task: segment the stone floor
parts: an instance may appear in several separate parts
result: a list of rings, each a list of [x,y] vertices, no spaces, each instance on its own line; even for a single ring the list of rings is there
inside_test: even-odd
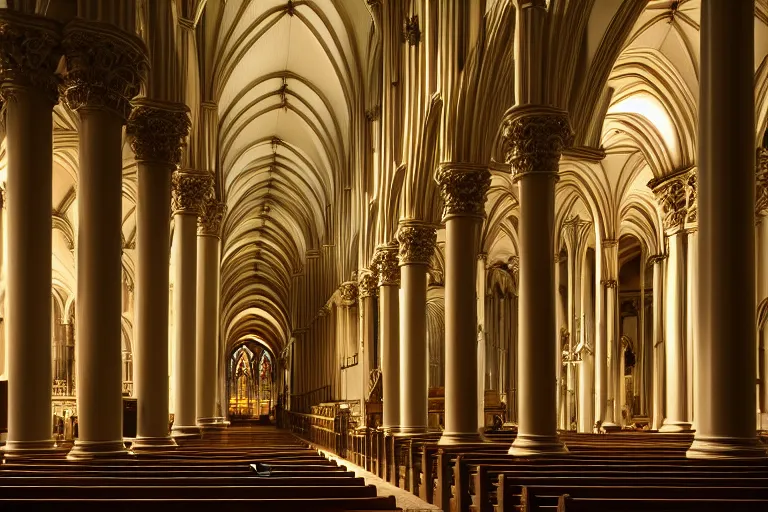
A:
[[[339,464],[347,467],[349,471],[354,471],[357,477],[363,477],[367,485],[374,485],[377,487],[379,496],[395,496],[398,507],[402,508],[404,512],[436,511],[441,509],[439,507],[430,504],[422,500],[413,494],[409,492],[392,485],[384,480],[358,466],[327,451],[320,449],[319,451],[329,459],[337,461]]]

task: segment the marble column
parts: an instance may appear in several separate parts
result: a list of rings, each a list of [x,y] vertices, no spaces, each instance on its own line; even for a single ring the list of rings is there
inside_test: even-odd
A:
[[[400,430],[404,433],[426,432],[428,423],[428,410],[429,366],[426,319],[427,272],[436,244],[436,230],[434,226],[415,221],[403,221],[398,231],[399,250],[398,257],[400,267],[401,283],[400,326]]]
[[[174,437],[197,436],[200,431],[197,425],[196,398],[197,383],[196,344],[197,245],[196,240],[197,218],[202,212],[202,206],[212,187],[212,174],[185,170],[174,172],[172,178],[172,206],[174,226],[173,239],[174,284],[173,295],[175,360],[173,366],[174,390],[174,420],[172,431]]]
[[[603,417],[602,428],[609,431],[619,429],[618,423],[621,417],[617,415],[617,392],[619,387],[618,376],[619,357],[621,350],[619,342],[618,313],[617,307],[618,295],[618,282],[614,279],[608,279],[601,282],[604,288],[605,300],[606,349],[605,358],[597,364],[604,364],[606,377],[605,381],[606,397]]]
[[[486,275],[487,253],[479,253],[477,260],[476,283],[475,293],[477,308],[477,336],[476,340],[477,350],[477,362],[478,366],[477,377],[477,427],[479,432],[483,432],[485,427],[485,395],[486,385],[489,390],[497,390],[497,369],[495,364],[496,346],[487,347],[488,334],[485,323],[486,289]]]
[[[686,230],[686,296],[685,300],[686,336],[686,419],[692,424],[691,428],[695,430],[694,422],[695,414],[694,400],[695,352],[697,333],[697,326],[696,315],[698,299],[697,280],[698,269],[697,240],[697,229],[694,225]]]
[[[96,457],[113,457],[127,454],[122,439],[122,348],[121,344],[122,282],[122,137],[123,125],[131,111],[130,100],[137,95],[147,74],[147,51],[141,39],[110,24],[88,21],[76,18],[64,28],[62,45],[66,59],[63,93],[68,107],[80,115],[77,257],[77,338],[76,353],[79,436],[68,456],[72,459],[88,459]]]
[[[176,446],[168,433],[169,395],[168,362],[169,278],[168,270],[170,229],[171,175],[181,161],[181,148],[191,126],[186,105],[142,98],[134,102],[134,108],[128,121],[127,130],[138,166],[137,234],[136,248],[138,257],[136,311],[136,362],[135,395],[137,399],[137,436],[132,449]]]
[[[697,426],[694,440],[687,454],[691,458],[767,457],[766,448],[756,438],[755,421],[756,386],[755,321],[755,216],[754,89],[754,1],[707,0],[701,6],[701,78],[700,83],[698,209],[699,243],[699,290],[697,346],[695,379]]]
[[[202,428],[217,429],[228,427],[229,422],[217,412],[217,384],[220,380],[218,369],[218,363],[221,355],[219,351],[219,330],[221,247],[220,232],[222,219],[226,212],[226,205],[216,199],[211,190],[203,203],[197,227],[197,282],[196,305],[196,424]]]
[[[482,440],[478,429],[477,412],[478,408],[477,327],[478,323],[476,290],[477,274],[477,260],[480,249],[481,230],[485,214],[486,195],[492,181],[487,167],[461,163],[442,163],[436,176],[445,205],[443,219],[446,226],[445,263],[445,428],[439,441],[442,446]]]
[[[653,353],[653,364],[652,429],[657,430],[661,428],[665,414],[665,359],[664,336],[664,298],[663,294],[664,284],[664,272],[666,255],[654,255],[650,259],[653,265],[653,331],[652,335]]]
[[[375,344],[376,315],[374,309],[376,307],[377,279],[374,273],[369,270],[364,270],[360,275],[358,284],[359,294],[359,312],[361,336],[360,361],[363,365],[362,380],[364,401],[370,393],[369,382],[371,371],[377,367]]]
[[[399,331],[399,302],[400,270],[397,256],[398,246],[394,244],[378,247],[375,257],[375,264],[379,281],[379,320],[381,352],[382,390],[383,400],[382,423],[383,428],[397,429],[400,424],[400,354]]]
[[[503,150],[506,162],[511,165],[514,180],[519,183],[520,212],[519,236],[520,240],[519,349],[518,361],[519,375],[519,420],[518,435],[509,452],[514,455],[534,455],[566,451],[566,446],[558,439],[557,431],[555,363],[557,355],[551,336],[555,328],[554,245],[554,187],[558,178],[559,160],[563,148],[571,144],[573,137],[567,112],[547,106],[524,104],[509,110],[502,125]]]
[[[52,391],[51,346],[51,243],[52,149],[52,110],[58,99],[56,69],[60,56],[61,26],[50,19],[3,10],[0,14],[0,53],[2,57],[0,92],[5,112],[7,160],[6,194],[8,199],[6,301],[8,401],[8,438],[3,449],[7,457],[53,448],[51,399]]]
[[[756,203],[755,207],[757,231],[756,235],[757,257],[757,293],[756,297],[758,306],[768,302],[768,148],[758,148],[756,155]],[[766,375],[768,371],[768,320],[763,323],[761,332],[759,337],[762,341],[763,352],[757,354],[764,360],[757,362],[762,366],[761,383],[761,395],[757,400],[764,419],[768,409],[768,379]]]
[[[592,289],[594,282],[594,277],[593,273],[594,265],[592,261],[585,259],[582,269],[583,276],[580,287],[582,319],[579,344],[577,352],[581,361],[579,368],[579,393],[578,432],[592,433],[595,421],[594,406],[595,401],[593,392],[594,386],[594,310],[592,295]]]

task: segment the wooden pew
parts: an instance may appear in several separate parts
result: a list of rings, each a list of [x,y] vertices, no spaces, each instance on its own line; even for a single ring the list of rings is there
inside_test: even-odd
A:
[[[557,512],[587,512],[644,511],[656,510],[671,511],[705,511],[754,512],[768,509],[768,500],[728,499],[644,499],[632,498],[628,499],[618,498],[609,499],[605,498],[573,498],[566,495],[559,498]]]

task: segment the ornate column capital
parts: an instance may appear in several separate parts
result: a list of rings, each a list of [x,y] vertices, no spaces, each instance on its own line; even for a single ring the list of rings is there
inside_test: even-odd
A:
[[[370,271],[366,271],[361,274],[358,284],[359,297],[363,298],[376,296],[378,289],[378,279],[374,272]]]
[[[394,245],[381,246],[377,248],[374,258],[374,264],[378,278],[378,282],[379,286],[400,286],[400,270],[398,262],[398,255],[399,245]]]
[[[513,180],[516,181],[531,173],[550,175],[557,178],[560,157],[564,148],[572,145],[574,136],[567,112],[553,107],[534,105],[521,105],[512,109],[502,122],[502,150],[505,162],[511,166]]]
[[[755,207],[756,215],[759,217],[768,215],[768,149],[764,148],[758,148],[756,152],[756,202]]]
[[[446,219],[452,216],[471,216],[485,218],[485,209],[486,195],[491,183],[491,175],[488,167],[461,163],[444,163],[439,166],[436,177],[444,203],[443,217]]]
[[[697,172],[692,168],[662,179],[652,180],[648,185],[653,191],[661,207],[663,218],[663,226],[667,235],[674,234],[685,227],[686,223],[697,223]]]
[[[0,14],[0,95],[3,101],[9,101],[16,89],[32,89],[42,94],[53,104],[58,103],[58,90],[60,79],[56,74],[62,51],[61,46],[61,25],[52,19],[40,16],[22,14],[9,9],[1,9]]]
[[[427,224],[410,221],[401,222],[397,236],[399,247],[398,257],[400,266],[413,264],[428,265],[434,253],[437,238],[435,226]]]
[[[356,282],[349,281],[341,284],[339,288],[341,296],[341,302],[343,306],[349,307],[354,306],[357,302],[359,294],[358,290],[358,286]]]
[[[654,264],[662,262],[667,258],[667,254],[662,253],[660,254],[650,255],[647,259],[648,264]]]
[[[614,289],[618,288],[618,284],[617,280],[602,280],[601,283],[605,288],[614,288]]]
[[[140,37],[121,30],[110,24],[84,20],[76,18],[67,24],[63,30],[62,46],[66,60],[66,69],[61,93],[69,108],[75,111],[82,109],[108,109],[127,120],[131,110],[130,101],[139,93],[141,85],[146,81],[149,67],[146,47]]]
[[[172,208],[173,214],[188,214],[201,215],[203,204],[211,189],[213,178],[211,174],[197,171],[181,170],[176,170],[172,176]]]
[[[619,245],[619,240],[615,239],[603,239],[601,243],[602,247],[605,248],[615,247]]]
[[[223,217],[226,213],[227,207],[225,203],[218,201],[212,191],[209,191],[202,203],[201,211],[198,220],[198,225],[197,232],[199,236],[210,236],[221,237],[221,225]]]
[[[139,98],[133,102],[133,108],[127,122],[126,133],[130,138],[130,142],[137,161],[159,163],[171,166],[175,169],[181,163],[182,147],[191,127],[189,116],[189,109],[185,104],[160,101],[147,98]]]

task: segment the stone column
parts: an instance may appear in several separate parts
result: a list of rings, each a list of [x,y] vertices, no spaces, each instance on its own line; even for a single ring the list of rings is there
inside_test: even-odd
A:
[[[618,422],[621,416],[617,416],[618,374],[617,367],[619,362],[618,358],[620,354],[617,301],[618,301],[618,283],[615,279],[603,280],[602,285],[605,289],[605,299],[606,347],[605,359],[598,363],[605,365],[606,381],[606,390],[605,411],[603,415],[602,428],[609,431],[619,429]]]
[[[197,253],[196,236],[197,218],[201,213],[203,203],[211,188],[213,176],[208,173],[184,170],[175,172],[172,177],[173,200],[172,204],[174,225],[173,242],[174,279],[173,298],[175,359],[173,367],[174,389],[174,420],[172,431],[174,437],[194,436],[199,434],[196,409],[196,304],[197,282]]]
[[[4,104],[6,120],[7,173],[6,190],[8,201],[6,295],[8,403],[8,435],[4,450],[8,456],[53,448],[51,399],[52,391],[51,347],[51,243],[52,147],[52,110],[58,99],[56,69],[61,53],[60,45],[61,29],[58,23],[42,17],[24,15],[5,9],[0,12],[0,95]]]
[[[754,1],[707,0],[701,7],[701,56],[698,203],[699,245],[699,297],[696,366],[702,370],[695,373],[697,428],[688,458],[766,457],[766,448],[758,442],[755,428],[756,376],[755,331],[755,243],[754,118]]]
[[[567,112],[550,107],[537,105],[521,105],[509,110],[502,127],[503,149],[506,162],[512,166],[513,179],[519,183],[520,210],[519,363],[519,421],[518,435],[510,450],[512,455],[532,455],[567,451],[557,434],[555,363],[557,356],[551,337],[555,327],[554,264],[554,187],[558,177],[559,160],[563,148],[571,144],[573,137]]]
[[[461,163],[442,163],[436,176],[445,205],[443,219],[446,225],[445,264],[445,429],[439,441],[443,445],[459,444],[463,442],[481,441],[476,413],[478,405],[477,346],[477,301],[476,297],[477,263],[480,246],[480,237],[485,211],[486,194],[490,185],[490,173],[486,167]]]
[[[496,346],[487,347],[488,334],[485,326],[486,286],[487,288],[486,277],[487,253],[479,253],[477,260],[475,295],[477,308],[477,334],[476,339],[478,368],[477,373],[477,427],[479,432],[484,432],[485,426],[485,397],[486,383],[489,390],[496,390],[497,369],[495,364]]]
[[[652,336],[653,350],[653,387],[652,428],[657,431],[662,426],[664,417],[665,383],[665,360],[664,337],[664,299],[663,294],[664,272],[666,255],[654,255],[650,259],[653,265],[653,332]]]
[[[381,351],[382,389],[383,401],[382,424],[383,428],[397,428],[400,424],[400,354],[399,331],[399,302],[400,270],[397,257],[398,245],[379,246],[375,256],[375,264],[379,280],[379,320]]]
[[[137,240],[136,248],[138,258],[136,288],[136,364],[135,393],[138,405],[137,437],[132,449],[175,446],[168,431],[169,397],[168,363],[169,277],[168,269],[170,229],[171,175],[181,160],[181,147],[189,131],[188,108],[182,104],[140,99],[134,102],[134,108],[128,121],[127,131],[136,157],[138,169]]]
[[[375,356],[376,352],[374,346],[376,325],[374,308],[376,305],[377,283],[377,279],[374,273],[368,270],[364,270],[360,275],[358,286],[359,291],[360,317],[362,340],[360,351],[360,360],[363,365],[363,373],[362,377],[363,393],[364,400],[368,398],[369,388],[369,378],[372,370],[377,367],[377,362]]]
[[[594,266],[593,262],[586,258],[582,267],[583,276],[580,289],[582,318],[580,338],[578,348],[578,354],[581,361],[579,368],[579,395],[578,432],[592,433],[595,421],[594,406],[595,401],[593,392],[594,384],[594,308],[592,296],[592,289],[594,282],[593,270]]]
[[[686,337],[686,420],[692,424],[691,428],[695,430],[694,421],[694,389],[696,336],[697,324],[696,314],[698,302],[697,277],[698,273],[697,236],[697,227],[689,227],[686,232],[687,241],[686,246],[686,295],[685,299]]]
[[[400,393],[400,430],[405,433],[426,432],[428,423],[428,408],[429,368],[426,317],[427,271],[436,243],[436,230],[434,226],[415,221],[402,221],[398,232],[399,250],[398,258],[400,267],[402,300],[400,308]]]
[[[756,156],[756,207],[755,205],[757,231],[756,235],[757,255],[757,303],[759,308],[761,304],[768,302],[768,149],[758,148]],[[761,376],[762,384],[761,388],[762,396],[757,397],[760,409],[764,416],[768,411],[768,369],[768,321],[764,321],[762,328],[763,352],[759,354],[762,358],[763,371]]]
[[[121,342],[122,282],[121,243],[122,211],[122,128],[131,110],[130,100],[138,93],[147,73],[147,51],[142,41],[133,34],[125,32],[110,24],[88,21],[76,18],[64,28],[62,45],[66,59],[63,94],[68,106],[80,115],[77,258],[77,338],[76,353],[79,438],[67,457],[74,459],[127,455],[122,439],[122,351]]]
[[[219,351],[220,274],[221,264],[221,251],[220,230],[222,219],[226,211],[226,205],[216,199],[211,190],[204,201],[201,214],[198,220],[197,235],[196,349],[196,423],[202,428],[213,428],[218,429],[228,426],[229,422],[217,413],[216,400],[217,383],[221,380],[218,373]]]

